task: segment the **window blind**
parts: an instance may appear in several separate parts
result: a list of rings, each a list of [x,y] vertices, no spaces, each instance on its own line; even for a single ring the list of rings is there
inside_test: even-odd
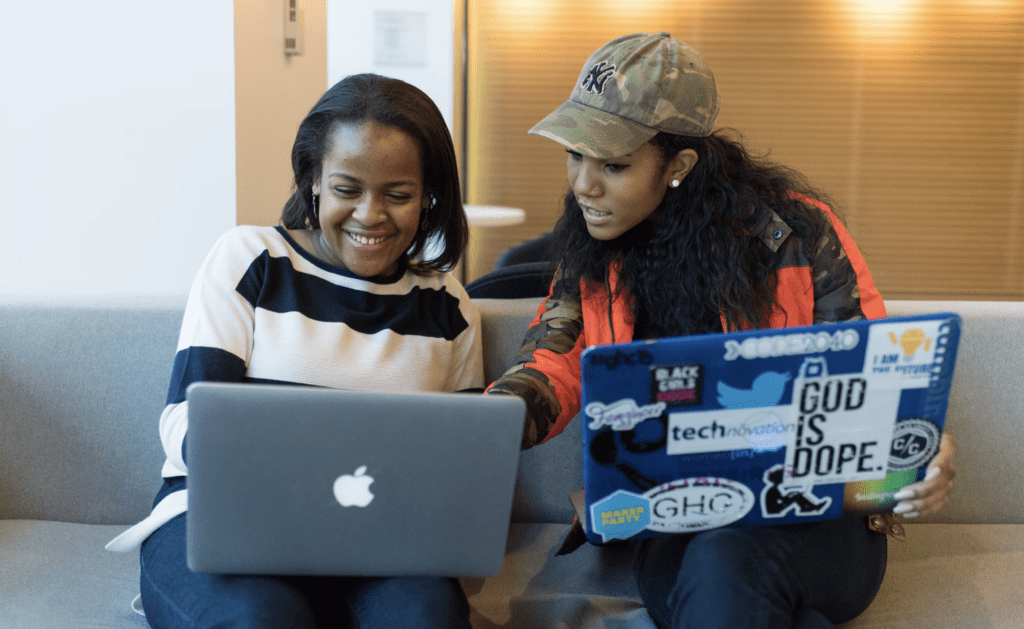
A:
[[[499,230],[477,230],[471,249],[470,279],[489,271],[501,250],[552,228],[567,188],[564,150],[552,141],[526,134],[528,129],[566,99],[587,56],[601,44],[624,33],[666,31],[702,52],[714,70],[723,101],[717,126],[737,129],[751,150],[796,169],[831,196],[865,256],[883,296],[889,299],[1024,299],[1024,273],[1020,243],[1024,231],[1024,3],[1002,0],[917,1],[881,0],[722,0],[718,2],[594,0],[468,0],[466,7],[465,171],[468,203],[517,206],[527,210],[527,223]]]

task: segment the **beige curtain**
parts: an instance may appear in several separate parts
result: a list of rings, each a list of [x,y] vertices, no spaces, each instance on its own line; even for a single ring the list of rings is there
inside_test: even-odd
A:
[[[588,54],[606,41],[621,34],[664,30],[702,51],[714,70],[723,99],[719,125],[739,130],[750,148],[803,172],[815,185],[832,195],[864,254],[886,299],[1024,299],[1021,245],[1024,229],[1024,2],[1006,0],[913,1],[889,0],[725,0],[717,2],[640,0],[468,0],[467,13],[465,164],[469,203],[517,206],[527,210],[527,223],[511,228],[475,230],[468,271],[470,280],[490,270],[497,255],[507,247],[544,232],[554,225],[565,189],[565,152],[553,142],[525,134],[529,127],[566,99]]]

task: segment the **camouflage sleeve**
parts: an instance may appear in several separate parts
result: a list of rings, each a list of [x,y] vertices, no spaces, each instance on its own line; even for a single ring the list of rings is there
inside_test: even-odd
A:
[[[578,411],[580,403],[580,375],[579,362],[580,354],[585,347],[581,304],[578,297],[565,299],[550,296],[540,305],[537,315],[531,324],[513,365],[505,374],[489,387],[488,393],[502,393],[519,395],[527,402],[527,416],[522,445],[526,449],[543,442],[559,434]]]
[[[813,323],[881,318],[886,316],[884,302],[875,284],[865,261],[855,242],[843,224],[829,206],[819,201],[792,192],[793,197],[804,203],[807,208],[814,207],[821,211],[820,218],[824,229],[823,234],[812,250],[813,259],[808,261],[802,253],[797,254],[803,264],[809,264],[813,289]]]
[[[825,232],[815,247],[811,267],[814,295],[814,323],[858,320],[866,318],[872,319],[886,316],[883,303],[860,253],[852,239],[839,222],[833,220],[826,224]]]
[[[814,293],[814,323],[860,320],[866,316],[860,306],[860,297],[857,276],[841,243],[834,229],[830,225],[815,247],[812,265],[812,277]]]

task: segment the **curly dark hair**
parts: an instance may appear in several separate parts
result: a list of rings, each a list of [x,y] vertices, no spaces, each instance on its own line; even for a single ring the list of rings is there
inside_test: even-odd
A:
[[[792,192],[832,205],[828,197],[810,186],[800,173],[762,157],[754,157],[729,130],[719,130],[707,137],[689,137],[659,132],[650,142],[660,151],[664,168],[680,150],[693,149],[699,160],[678,188],[669,188],[661,204],[648,219],[614,240],[601,241],[591,237],[572,190],[565,196],[565,211],[554,228],[557,251],[573,252],[561,258],[556,293],[579,295],[581,279],[605,284],[610,262],[619,263],[618,288],[631,298],[637,338],[652,338],[722,331],[722,317],[729,329],[765,327],[775,306],[775,273],[782,258],[756,237],[774,210],[800,238],[808,258],[827,228],[805,203],[791,197]]]
[[[419,228],[406,255],[409,268],[416,273],[450,270],[460,260],[468,241],[468,223],[463,207],[454,147],[444,118],[432,100],[418,88],[400,80],[368,73],[348,76],[327,90],[300,124],[292,150],[293,192],[282,210],[281,224],[288,229],[317,229],[321,226],[312,206],[312,184],[321,177],[323,160],[329,149],[328,142],[337,125],[372,121],[401,131],[413,138],[419,148],[425,189],[434,201],[426,216],[426,226]],[[415,260],[430,239],[442,242],[444,247],[435,257],[419,261]]]

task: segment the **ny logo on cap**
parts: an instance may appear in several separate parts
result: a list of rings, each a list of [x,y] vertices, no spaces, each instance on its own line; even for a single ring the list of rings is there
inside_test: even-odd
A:
[[[616,65],[609,65],[607,61],[602,61],[593,65],[582,82],[581,87],[586,91],[599,95],[603,94],[605,82],[615,73]]]

